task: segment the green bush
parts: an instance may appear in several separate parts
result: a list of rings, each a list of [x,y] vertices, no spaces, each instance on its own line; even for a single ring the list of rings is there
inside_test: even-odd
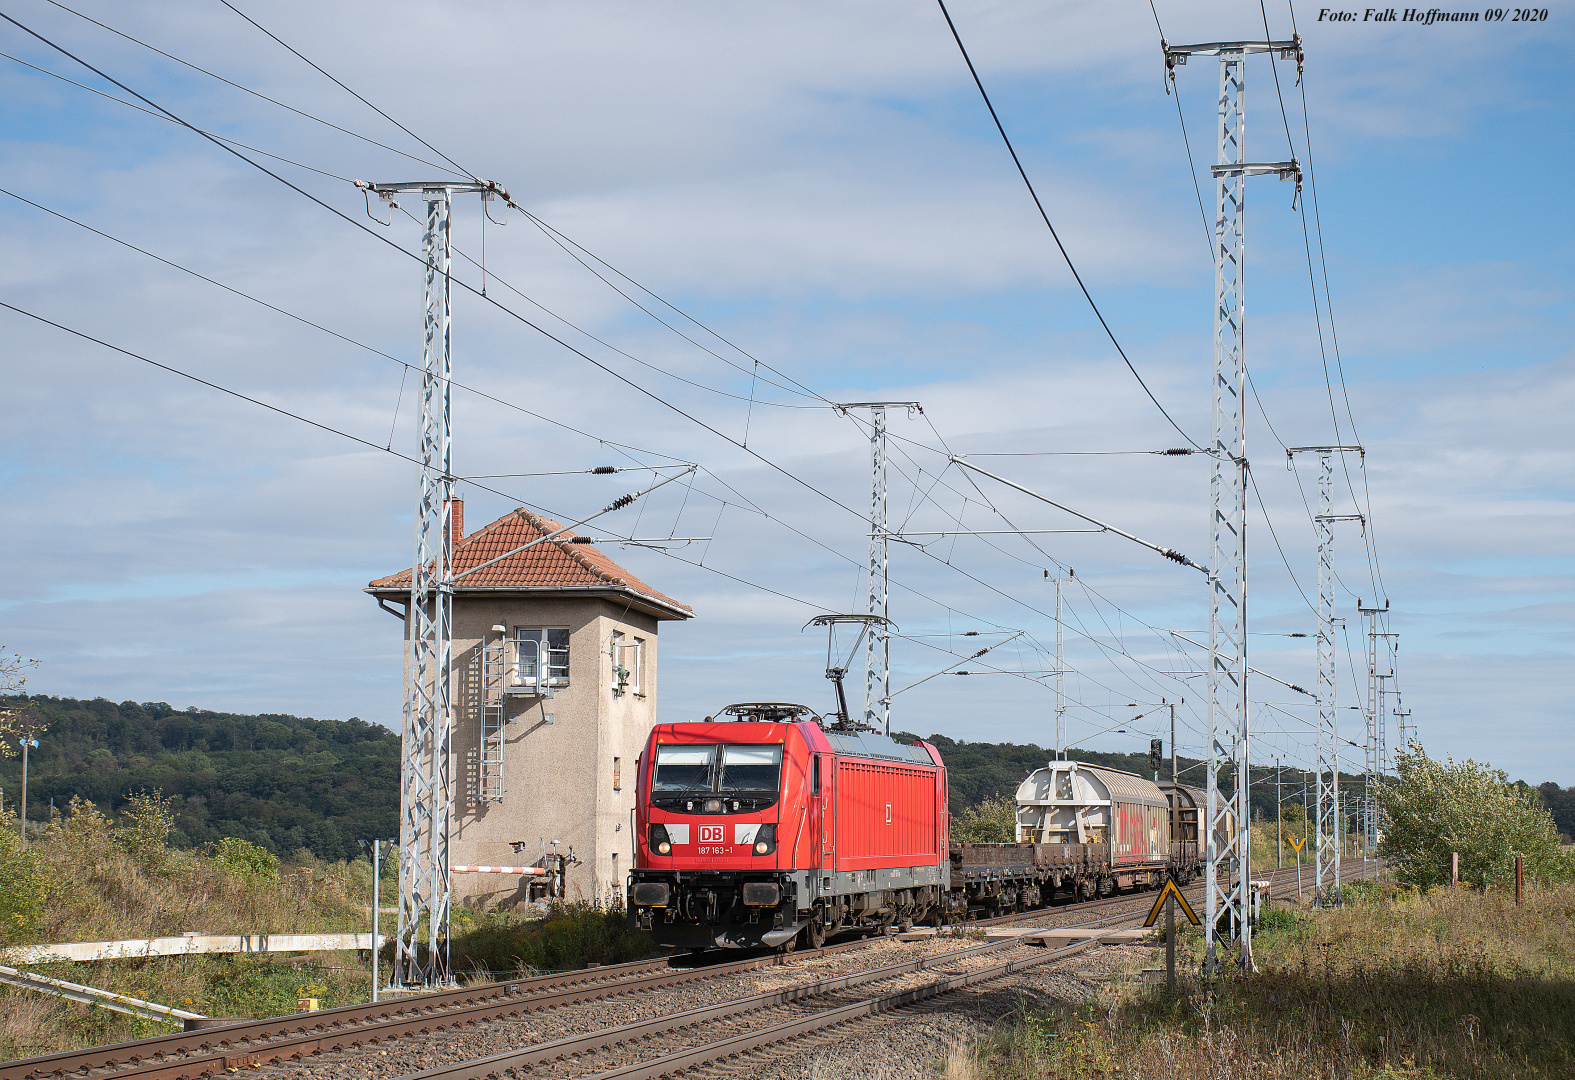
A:
[[[1387,822],[1378,854],[1388,859],[1399,883],[1422,889],[1448,883],[1451,852],[1458,853],[1461,882],[1480,888],[1512,885],[1515,855],[1522,856],[1527,878],[1546,883],[1575,879],[1575,860],[1561,850],[1551,814],[1541,805],[1537,791],[1509,783],[1506,773],[1474,761],[1432,760],[1418,744],[1395,759],[1397,778],[1384,782],[1377,795]]]
[[[14,945],[32,941],[43,927],[46,881],[36,861],[21,845],[13,819],[0,817],[0,945]]]
[[[997,794],[953,815],[951,825],[951,841],[958,843],[1010,843],[1017,840],[1016,797]]]
[[[1295,932],[1303,923],[1303,918],[1289,908],[1282,907],[1278,908],[1270,908],[1262,913],[1257,921],[1254,932],[1255,936],[1260,935],[1278,934]]]
[[[452,970],[460,974],[479,971],[507,975],[527,971],[548,971],[580,969],[589,963],[614,964],[654,955],[661,951],[646,934],[629,930],[624,912],[604,910],[583,902],[553,905],[545,918],[521,922],[499,914],[484,915],[474,929],[456,937],[450,942]]]
[[[363,1000],[363,986],[345,985],[343,980],[333,978],[322,964],[298,961],[293,963],[243,957],[221,957],[207,963],[207,983],[201,1004],[207,1015],[264,1018],[294,1014],[298,998],[313,997],[319,999],[320,1008],[333,1008]]]
[[[264,879],[276,877],[279,866],[279,858],[263,848],[240,838],[223,838],[214,845],[214,861],[225,872],[239,879]]]
[[[174,828],[173,800],[163,796],[162,791],[142,791],[130,797],[120,813],[118,824],[113,833],[115,841],[145,869],[156,872],[167,868],[170,851],[166,844]]]

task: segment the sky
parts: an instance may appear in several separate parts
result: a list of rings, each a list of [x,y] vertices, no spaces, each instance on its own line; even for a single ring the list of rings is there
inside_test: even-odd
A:
[[[1247,159],[1301,163],[1304,188],[1263,176],[1246,182],[1249,649],[1253,761],[1311,765],[1316,729],[1316,687],[1318,463],[1285,447],[1357,444],[1332,474],[1333,552],[1338,715],[1345,763],[1361,769],[1369,630],[1356,605],[1384,605],[1398,655],[1385,710],[1403,706],[1429,754],[1487,761],[1526,781],[1575,785],[1575,547],[1575,355],[1571,346],[1572,21],[1559,8],[1536,20],[1434,23],[1320,20],[1320,8],[1231,2],[1079,3],[954,0],[950,12],[1066,254],[1041,220],[937,7],[920,0],[823,3],[256,3],[14,0],[0,25],[0,215],[5,387],[0,645],[33,660],[32,692],[399,723],[400,631],[361,588],[410,564],[422,309],[420,200],[370,201],[351,181],[497,180],[521,208],[454,197],[453,460],[472,531],[521,504],[573,522],[691,462],[698,472],[586,527],[594,536],[710,539],[605,550],[698,616],[661,629],[660,718],[694,720],[738,699],[831,703],[817,613],[864,610],[870,474],[868,414],[833,402],[916,401],[889,414],[893,728],[969,740],[1055,742],[1055,583],[1062,577],[1067,742],[1098,751],[1145,750],[1177,700],[1180,752],[1200,755],[1207,733],[1206,649],[1204,576],[1108,532],[1053,507],[950,461],[953,454],[1070,508],[1205,563],[1210,543],[1210,458],[1156,452],[1210,443],[1217,60],[1194,57],[1167,91],[1159,31],[1173,44],[1302,35],[1306,64],[1254,55],[1245,66]]]

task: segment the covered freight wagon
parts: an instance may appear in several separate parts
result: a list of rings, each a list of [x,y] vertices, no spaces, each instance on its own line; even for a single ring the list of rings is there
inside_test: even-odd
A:
[[[1018,787],[1016,800],[1019,841],[1034,843],[1079,844],[1110,844],[1113,865],[1144,863],[1167,857],[1169,841],[1169,801],[1154,783],[1136,774],[1070,761],[1054,761],[1033,773]]]
[[[1206,816],[1206,790],[1165,780],[1159,784],[1159,788],[1173,804],[1174,814],[1174,831],[1176,839],[1197,843],[1200,838],[1200,819]],[[1215,830],[1216,850],[1225,851],[1237,832],[1236,819],[1233,811],[1227,804],[1224,808],[1224,820]]]

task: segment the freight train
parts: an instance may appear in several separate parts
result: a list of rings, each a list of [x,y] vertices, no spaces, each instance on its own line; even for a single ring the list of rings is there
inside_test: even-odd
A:
[[[781,702],[730,705],[715,719],[655,726],[637,766],[634,867],[628,880],[626,904],[630,926],[648,931],[662,944],[692,949],[818,946],[843,928],[908,928],[1041,906],[1060,894],[1083,900],[1131,888],[1158,887],[1171,873],[1184,882],[1199,874],[1198,791],[1172,784],[1168,793],[1142,776],[1077,762],[1053,761],[1024,780],[1017,793],[1017,843],[950,843],[947,768],[932,744],[903,744],[835,717],[825,721],[805,706]]]

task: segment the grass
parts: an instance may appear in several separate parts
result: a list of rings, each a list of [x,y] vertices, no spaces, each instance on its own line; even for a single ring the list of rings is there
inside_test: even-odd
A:
[[[0,845],[0,945],[23,945],[168,936],[185,933],[365,932],[370,924],[371,867],[360,863],[326,863],[302,852],[282,866],[264,851],[238,841],[213,852],[172,850],[167,845],[166,805],[155,797],[139,800],[114,823],[87,803],[80,803],[24,851],[8,839]],[[294,1012],[297,997],[318,997],[323,1008],[366,999],[371,972],[355,953],[334,953],[271,959],[217,955],[85,963],[58,962],[26,965],[27,970],[207,1015],[262,1017]],[[0,1060],[167,1033],[175,1026],[0,986]]]
[[[472,928],[451,940],[451,965],[454,971],[472,981],[581,968],[589,964],[616,964],[664,953],[645,933],[629,930],[623,910],[607,910],[579,902],[554,904],[544,918],[524,919],[510,913],[492,912],[471,915]]]
[[[1179,941],[1178,969],[1189,969],[1174,998],[1159,988],[1121,982],[1102,990],[1091,1005],[1045,1013],[1025,1013],[981,1043],[954,1052],[942,1071],[950,1077],[998,1080],[1057,1080],[1088,1077],[1289,1080],[1381,1080],[1483,1077],[1531,1080],[1575,1075],[1575,938],[1569,933],[1575,910],[1575,885],[1532,891],[1518,908],[1510,891],[1437,890],[1426,895],[1373,887],[1356,887],[1344,909],[1311,913],[1276,911],[1255,938],[1256,975],[1226,975],[1205,984],[1192,974],[1201,958],[1202,937],[1190,932]]]
[[[317,997],[322,1009],[363,1001],[369,997],[369,965],[357,963],[354,954],[328,953],[285,960],[232,956],[167,957],[106,962],[30,965],[28,970],[210,1016],[267,1017],[295,1013],[298,997]],[[83,1006],[25,991],[0,988],[0,1061],[158,1035],[180,1030],[177,1024],[136,1018],[101,1008]]]
[[[135,806],[140,815],[112,822],[89,804],[74,804],[70,814],[24,852],[0,825],[0,946],[169,936],[187,932],[218,934],[364,932],[370,928],[371,867],[363,863],[326,863],[303,852],[285,863],[244,842],[226,842],[211,852],[171,850],[157,798]],[[27,964],[27,970],[210,1016],[266,1017],[294,1013],[298,997],[316,997],[324,1009],[368,999],[371,967],[352,952],[268,958],[216,955],[84,963]],[[452,953],[453,970],[468,981],[618,962],[660,953],[647,936],[626,930],[623,914],[577,904],[552,907],[542,919],[456,909]],[[168,1033],[176,1026],[0,986],[0,1060]],[[395,902],[391,872],[383,882],[383,903]],[[392,933],[396,919],[388,915],[382,927]]]

